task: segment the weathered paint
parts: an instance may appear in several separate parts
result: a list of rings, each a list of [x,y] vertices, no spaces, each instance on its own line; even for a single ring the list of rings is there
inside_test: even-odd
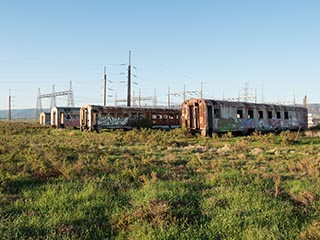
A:
[[[210,135],[214,132],[239,132],[246,133],[250,131],[273,131],[307,129],[307,109],[303,107],[265,104],[259,104],[243,102],[237,102],[221,101],[202,99],[189,99],[182,104],[182,124],[191,131],[200,133],[203,135]]]
[[[129,117],[114,117],[109,114],[108,114],[101,116],[98,120],[98,125],[112,126],[125,126],[129,121]]]
[[[50,125],[50,113],[45,112],[41,112],[40,114],[39,121],[40,125]]]
[[[127,107],[109,106],[105,107],[96,105],[87,105],[80,108],[80,130],[87,130],[91,131],[110,128],[117,128],[130,129],[134,128],[139,120],[147,119],[150,123],[152,128],[170,128],[168,129],[179,127],[181,126],[181,110],[176,109],[156,108],[147,108]]]
[[[80,126],[80,108],[78,107],[53,107],[51,110],[51,125],[52,127],[65,128],[75,128]]]

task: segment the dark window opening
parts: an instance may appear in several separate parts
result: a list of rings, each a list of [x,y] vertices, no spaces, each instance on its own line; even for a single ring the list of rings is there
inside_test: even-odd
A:
[[[268,111],[268,119],[272,119],[272,111]]]
[[[219,118],[220,116],[220,110],[218,109],[214,109],[214,118]]]
[[[277,119],[280,119],[281,117],[281,113],[277,111],[276,113]]]
[[[289,119],[289,115],[287,111],[286,113],[285,111],[284,116],[286,120]]]
[[[248,117],[249,119],[253,119],[254,117],[254,111],[252,110],[248,110]]]
[[[264,118],[263,113],[263,111],[258,111],[259,119],[263,119]]]
[[[243,117],[243,110],[237,110],[237,119],[242,119]]]

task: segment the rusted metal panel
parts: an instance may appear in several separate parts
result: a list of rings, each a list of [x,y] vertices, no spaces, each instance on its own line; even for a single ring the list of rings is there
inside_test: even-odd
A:
[[[303,107],[265,104],[259,104],[243,102],[234,102],[213,100],[201,99],[189,99],[182,104],[182,122],[185,127],[191,131],[200,133],[203,135],[209,135],[215,132],[241,132],[245,133],[251,131],[269,131],[287,130],[307,129],[307,109]],[[199,125],[193,124],[199,121]]]

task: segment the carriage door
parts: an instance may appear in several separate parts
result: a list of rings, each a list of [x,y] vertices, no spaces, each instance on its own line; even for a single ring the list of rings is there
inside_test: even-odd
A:
[[[98,128],[98,111],[92,110],[92,126],[91,124],[92,130],[96,130],[97,132]]]
[[[45,116],[43,115],[41,115],[40,120],[40,125],[45,125]]]
[[[200,121],[199,117],[200,119],[199,112],[199,104],[197,103],[195,103],[194,110],[194,125],[195,129],[199,129],[200,128],[199,123],[200,123],[199,119]]]
[[[208,131],[209,136],[212,136],[213,128],[213,117],[212,110],[212,106],[207,106],[207,117],[208,117],[207,121],[208,125],[207,127],[209,132]]]
[[[60,119],[59,127],[62,127],[63,129],[64,125],[64,113],[62,112],[60,112],[59,121]]]
[[[189,106],[189,128],[192,129],[194,128],[194,122],[193,115],[194,109],[193,111],[193,106]]]
[[[80,128],[82,130],[84,130],[88,128],[88,112],[87,108],[81,108],[80,121],[81,121]]]
[[[56,119],[57,121],[56,116],[56,111],[52,111],[52,113],[51,120],[52,120],[51,124],[52,126],[56,126]]]

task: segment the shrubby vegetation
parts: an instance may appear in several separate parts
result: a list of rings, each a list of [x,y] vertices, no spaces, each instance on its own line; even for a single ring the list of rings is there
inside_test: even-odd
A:
[[[190,136],[183,128],[172,131],[158,131],[147,129],[127,131],[118,130],[95,133],[47,128],[32,124],[0,122],[0,235],[4,239],[203,239],[320,239],[320,135],[315,132],[300,133],[284,132],[278,135],[270,134],[263,135],[256,133],[246,137],[231,137],[229,133],[221,137],[206,138]]]

